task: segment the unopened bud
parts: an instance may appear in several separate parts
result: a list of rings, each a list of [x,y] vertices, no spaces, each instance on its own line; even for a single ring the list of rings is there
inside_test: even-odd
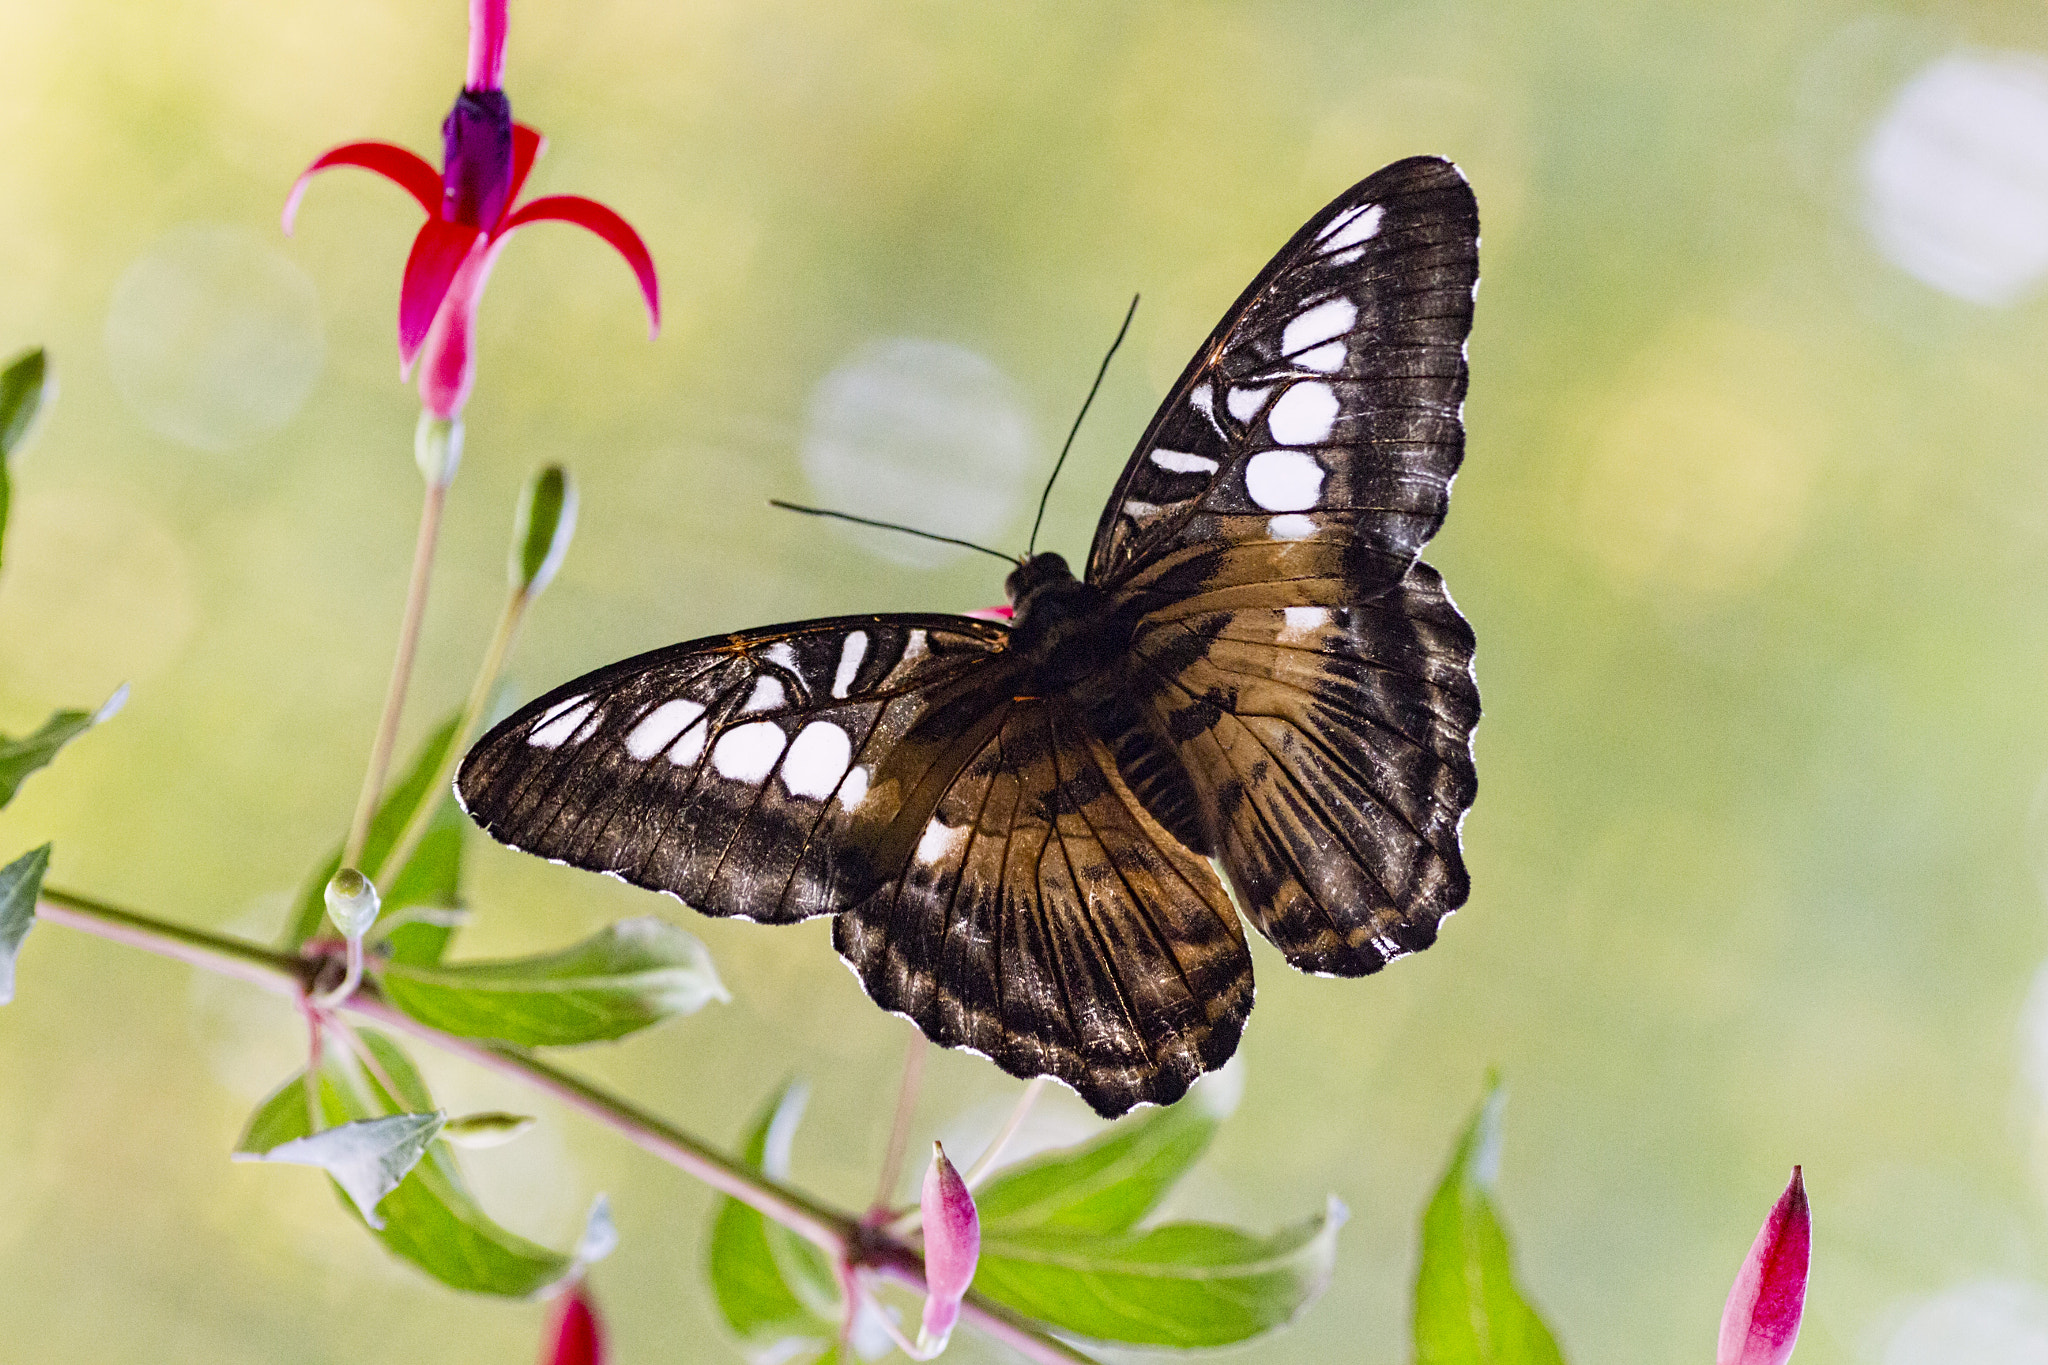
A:
[[[1790,1182],[1768,1216],[1740,1270],[1726,1302],[1718,1343],[1716,1365],[1785,1365],[1799,1334],[1808,1275],[1811,1232],[1811,1215],[1800,1168],[1795,1165]]]
[[[325,887],[324,898],[329,918],[344,938],[352,942],[360,940],[376,922],[380,909],[380,899],[375,885],[355,868],[341,868]]]
[[[535,597],[546,588],[560,567],[575,530],[578,501],[575,485],[565,468],[551,463],[536,471],[526,484],[516,514],[509,569],[513,589]]]
[[[607,1357],[603,1328],[586,1285],[579,1279],[563,1297],[543,1345],[543,1365],[602,1365]]]
[[[433,486],[445,486],[452,482],[459,467],[463,443],[463,427],[459,416],[439,417],[428,411],[423,411],[416,430],[415,443],[416,462],[424,478]]]
[[[935,1353],[943,1347],[958,1318],[960,1303],[974,1277],[980,1248],[979,1218],[970,1190],[935,1141],[933,1159],[923,1182],[921,1202],[927,1295],[923,1311],[918,1344],[921,1350]]]
[[[472,1149],[486,1149],[501,1146],[513,1140],[535,1124],[535,1117],[499,1111],[486,1111],[448,1119],[440,1133],[441,1137],[456,1145]]]
[[[49,371],[45,352],[39,347],[22,354],[0,371],[0,461],[10,454],[25,441],[43,407],[54,394],[55,382]],[[4,502],[0,502],[0,510],[4,510]]]

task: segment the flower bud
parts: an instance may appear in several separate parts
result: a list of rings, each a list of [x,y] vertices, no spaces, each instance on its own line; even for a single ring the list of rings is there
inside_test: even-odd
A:
[[[472,1149],[489,1149],[509,1143],[535,1124],[535,1117],[499,1111],[487,1111],[462,1116],[448,1120],[441,1129],[440,1137],[456,1145]]]
[[[1791,1180],[1766,1220],[1740,1270],[1726,1304],[1719,1334],[1716,1365],[1784,1365],[1794,1348],[1803,1314],[1810,1248],[1810,1213],[1800,1168],[1795,1166]]]
[[[376,887],[356,868],[341,868],[325,887],[324,898],[329,918],[345,939],[351,942],[359,941],[375,923],[380,912],[380,899]]]
[[[919,1349],[935,1354],[943,1347],[958,1317],[960,1303],[974,1277],[980,1246],[978,1214],[970,1190],[935,1141],[933,1160],[923,1182],[921,1202],[927,1294],[919,1337]]]
[[[431,486],[445,486],[452,482],[459,467],[463,444],[463,426],[459,416],[439,416],[428,410],[423,412],[416,428],[415,445],[416,462],[423,476]]]
[[[603,1331],[587,1286],[580,1279],[563,1297],[543,1347],[542,1365],[603,1365],[606,1355]]]
[[[576,488],[569,474],[559,465],[549,464],[536,471],[526,484],[517,511],[509,564],[510,581],[514,590],[535,597],[547,587],[558,570],[574,533],[578,504]]]
[[[23,353],[0,371],[0,462],[25,441],[40,413],[54,395],[55,381],[50,372],[44,350],[39,347]],[[0,495],[4,495],[4,472],[0,472]],[[0,496],[0,513],[5,509],[4,496]]]
[[[443,202],[440,217],[446,222],[487,230],[494,228],[504,213],[511,190],[514,166],[513,121],[508,97],[499,89],[465,89],[458,96],[444,123]]]

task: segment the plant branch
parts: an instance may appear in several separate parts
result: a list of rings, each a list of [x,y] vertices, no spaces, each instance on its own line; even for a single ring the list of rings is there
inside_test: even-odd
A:
[[[920,1089],[927,1043],[923,1034],[913,1029],[907,1043],[897,1100],[889,1137],[880,1171],[872,1211],[874,1215],[885,1215],[893,1196],[907,1147],[909,1127],[914,1114]]]
[[[395,878],[402,870],[430,828],[461,759],[492,694],[509,653],[518,636],[532,592],[514,588],[509,595],[440,765],[427,783],[403,831],[377,870],[369,874],[374,882],[388,871]]]
[[[418,645],[448,482],[431,478],[427,481],[398,646],[371,754],[341,860],[342,868],[355,867],[361,858],[388,773]]]
[[[916,1252],[902,1242],[745,1165],[644,1110],[550,1064],[526,1049],[453,1035],[410,1018],[381,998],[373,983],[366,982],[339,1010],[467,1059],[488,1070],[528,1084],[626,1138],[640,1148],[806,1238],[837,1261],[851,1261],[923,1292],[923,1262]],[[45,885],[36,910],[41,919],[249,983],[304,1002],[323,963],[233,938],[177,925]],[[1095,1362],[1013,1311],[970,1291],[961,1305],[964,1319],[1038,1365],[1091,1365]]]

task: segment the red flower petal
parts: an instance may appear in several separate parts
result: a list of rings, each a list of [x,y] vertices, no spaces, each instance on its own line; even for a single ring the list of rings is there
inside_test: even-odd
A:
[[[368,141],[343,145],[326,152],[313,162],[295,183],[289,194],[282,216],[283,231],[290,236],[300,202],[313,175],[332,166],[349,165],[369,170],[382,176],[410,192],[429,217],[438,217],[442,191],[441,177],[427,161],[407,149],[383,142]]]
[[[1790,1181],[1759,1233],[1728,1296],[1719,1334],[1716,1365],[1785,1365],[1796,1341],[1803,1312],[1810,1251],[1810,1212],[1799,1167],[1795,1167]]]
[[[399,340],[402,371],[409,371],[457,272],[481,234],[479,229],[443,222],[436,216],[424,224],[416,237],[404,271],[399,312]]]
[[[658,282],[651,256],[637,232],[615,211],[587,197],[563,195],[537,199],[519,208],[506,218],[497,230],[499,235],[529,223],[544,220],[563,221],[584,227],[602,238],[623,256],[636,275],[650,314],[650,335],[658,334],[660,319]]]
[[[602,1365],[606,1358],[603,1330],[586,1287],[580,1282],[564,1296],[549,1337],[544,1340],[540,1365]]]
[[[505,204],[508,210],[516,204],[525,182],[539,155],[545,151],[546,139],[539,131],[523,124],[515,123],[513,134],[513,171]],[[502,231],[502,221],[493,231]]]

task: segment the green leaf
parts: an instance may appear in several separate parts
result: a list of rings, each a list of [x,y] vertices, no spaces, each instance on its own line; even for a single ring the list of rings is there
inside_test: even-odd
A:
[[[729,1000],[703,945],[687,932],[653,916],[615,923],[586,941],[556,953],[526,958],[437,965],[393,963],[381,969],[377,982],[390,1002],[414,1018],[448,1032],[530,1046],[564,1046],[618,1038],[674,1016],[693,1013],[711,1000]]]
[[[47,843],[0,869],[0,1006],[11,1002],[14,993],[15,963],[20,948],[34,921],[34,912],[53,847]]]
[[[1053,1226],[996,1237],[985,1234],[974,1287],[986,1295],[1055,1328],[1094,1340],[1187,1349],[1234,1344],[1286,1324],[1326,1288],[1334,1265],[1336,1234],[1347,1216],[1343,1205],[1333,1197],[1322,1215],[1264,1237],[1227,1227],[1194,1223],[1170,1224],[1139,1233],[1098,1236]]]
[[[4,541],[11,500],[11,488],[8,459],[25,440],[47,398],[54,394],[54,384],[50,383],[45,353],[40,347],[20,355],[0,373],[0,550],[4,550]]]
[[[542,1294],[576,1270],[574,1259],[519,1237],[493,1222],[475,1202],[445,1141],[429,1142],[422,1157],[377,1207],[385,1223],[373,1232],[388,1250],[451,1287],[465,1291],[521,1298]],[[432,1111],[434,1104],[416,1069],[397,1044],[372,1031],[357,1031],[395,1095],[379,1094],[383,1083],[330,1055],[318,1078],[322,1127],[383,1117],[396,1108],[417,1112]],[[313,1133],[303,1075],[286,1082],[254,1114],[239,1148],[264,1151]],[[360,1219],[356,1205],[345,1198],[343,1203]]]
[[[838,1311],[835,1305],[815,1306],[814,1276],[821,1271],[829,1285],[832,1271],[818,1252],[743,1203],[721,1198],[713,1218],[705,1272],[721,1316],[750,1359],[803,1360],[835,1349]],[[741,1160],[776,1179],[787,1178],[791,1143],[807,1097],[807,1086],[793,1081],[783,1087],[757,1118],[742,1144]],[[804,1288],[793,1287],[789,1270],[802,1254],[776,1245],[776,1233],[811,1252],[810,1263],[798,1266],[797,1277]]]
[[[1499,1167],[1504,1090],[1496,1083],[1468,1126],[1423,1217],[1421,1260],[1415,1295],[1414,1337],[1416,1365],[1562,1365],[1562,1356],[1551,1332],[1516,1287],[1508,1238],[1492,1199]]]
[[[411,907],[452,910],[460,907],[461,853],[466,822],[451,792],[445,794],[419,847],[395,876],[381,865],[404,830],[453,741],[460,715],[452,715],[429,735],[404,778],[386,791],[365,842],[363,868],[378,868],[384,915],[389,918]],[[281,947],[293,953],[322,931],[326,913],[323,891],[340,866],[339,844],[302,888]],[[449,925],[414,919],[390,934],[389,949],[393,961],[431,963],[439,959],[454,931]]]
[[[92,712],[69,710],[53,713],[40,729],[22,739],[12,740],[0,735],[0,807],[7,805],[17,793],[23,781],[33,772],[49,764],[63,747],[93,727],[117,714],[126,701],[128,688],[124,685],[97,710]]]
[[[1080,1146],[1043,1154],[997,1175],[975,1193],[982,1227],[989,1236],[1040,1228],[1059,1228],[1103,1234],[1127,1232],[1154,1209],[1205,1150],[1223,1119],[1234,1109],[1241,1087],[1233,1073],[1200,1081],[1180,1103],[1167,1107],[1150,1109],[1120,1121],[1099,1138]]]
[[[419,1162],[444,1123],[444,1115],[438,1112],[391,1115],[346,1122],[310,1135],[285,1141],[260,1152],[239,1151],[236,1158],[313,1166],[324,1169],[350,1198],[360,1216],[372,1229],[383,1230],[386,1225],[375,1208]]]

